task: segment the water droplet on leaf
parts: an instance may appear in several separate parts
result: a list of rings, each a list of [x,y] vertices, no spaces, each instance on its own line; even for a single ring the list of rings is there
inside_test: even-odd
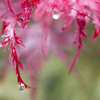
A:
[[[60,18],[63,13],[64,12],[61,12],[58,10],[54,8],[52,16],[54,20],[55,19],[56,20]]]
[[[23,83],[22,82],[19,86],[19,90],[22,92],[24,92],[26,89]]]

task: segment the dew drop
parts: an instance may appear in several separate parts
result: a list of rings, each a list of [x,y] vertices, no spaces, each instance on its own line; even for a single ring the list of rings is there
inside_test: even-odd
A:
[[[61,12],[58,10],[54,8],[52,16],[54,20],[55,19],[56,20],[60,18],[63,13],[64,12]]]
[[[22,82],[19,86],[19,90],[22,92],[24,92],[26,89],[23,83]]]

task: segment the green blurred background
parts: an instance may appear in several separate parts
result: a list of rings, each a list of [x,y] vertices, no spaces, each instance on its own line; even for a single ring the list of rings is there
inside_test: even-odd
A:
[[[89,38],[88,40],[83,39],[84,42],[83,45],[84,46],[81,53],[80,52],[79,61],[75,64],[74,68],[78,69],[75,72],[74,69],[70,75],[68,74],[69,70],[65,64],[58,58],[53,54],[50,57],[45,66],[39,74],[40,74],[36,98],[37,96],[37,100],[100,100],[100,56],[99,51],[100,35],[95,42],[91,45],[91,41],[93,33],[94,27],[90,22],[86,27],[86,30],[85,30]],[[12,65],[11,67],[6,65],[7,66],[3,69],[2,66],[6,63],[5,60],[5,56],[9,55],[8,52],[4,54],[3,53],[3,48],[1,48],[0,51],[0,67],[1,69],[0,74],[5,72],[7,75],[3,80],[2,77],[4,76],[0,76],[0,100],[30,100],[30,89],[27,89],[25,92],[21,93],[18,88],[18,85],[16,79],[15,70],[14,72]],[[71,62],[73,61],[76,51],[76,49],[71,49],[71,52],[70,50],[68,51],[70,54],[72,58]],[[25,76],[26,72],[24,75],[24,72],[22,76],[26,82],[30,80]],[[3,70],[6,68],[8,68],[8,71]],[[1,71],[5,71],[3,72],[1,72]]]

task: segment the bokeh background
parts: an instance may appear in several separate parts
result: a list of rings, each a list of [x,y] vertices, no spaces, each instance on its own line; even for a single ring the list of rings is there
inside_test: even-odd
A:
[[[67,65],[62,61],[54,54],[51,54],[49,58],[46,62],[45,66],[43,68],[39,73],[39,79],[36,96],[37,100],[100,100],[100,53],[99,49],[100,45],[99,46],[100,40],[100,36],[98,36],[96,41],[91,45],[92,35],[93,37],[94,25],[93,27],[91,20],[86,27],[86,30],[85,30],[89,38],[88,39],[88,40],[83,39],[83,46],[81,54],[80,52],[79,61],[75,64],[74,68],[77,69],[72,71],[70,75],[69,73],[69,67],[68,69],[69,64]],[[7,60],[9,56],[9,51],[6,51],[4,54],[3,51],[4,48],[0,48],[0,100],[35,100],[33,96],[33,98],[30,98],[30,93],[31,89],[28,89],[22,93],[22,92],[19,91],[16,77],[15,72],[13,69],[12,65],[7,64]],[[68,53],[69,53],[72,59],[70,61],[70,67],[76,52],[76,48],[75,46],[72,48],[65,51]],[[29,80],[27,76],[27,73],[21,73],[22,75],[22,77],[26,83],[31,84],[28,82]]]

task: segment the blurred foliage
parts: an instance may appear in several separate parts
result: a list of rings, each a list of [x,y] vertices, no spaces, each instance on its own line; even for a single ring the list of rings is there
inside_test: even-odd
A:
[[[79,73],[79,77],[78,77],[72,72],[69,76],[68,71],[70,70],[67,70],[65,66],[61,61],[56,58],[51,58],[51,60],[47,65],[45,69],[43,70],[38,89],[38,100],[71,100],[100,100],[100,96],[99,94],[100,88],[99,83],[100,85],[100,70],[99,63],[100,65],[99,58],[100,57],[90,57],[86,54],[81,54],[80,57],[79,62],[75,64],[77,68]]]

